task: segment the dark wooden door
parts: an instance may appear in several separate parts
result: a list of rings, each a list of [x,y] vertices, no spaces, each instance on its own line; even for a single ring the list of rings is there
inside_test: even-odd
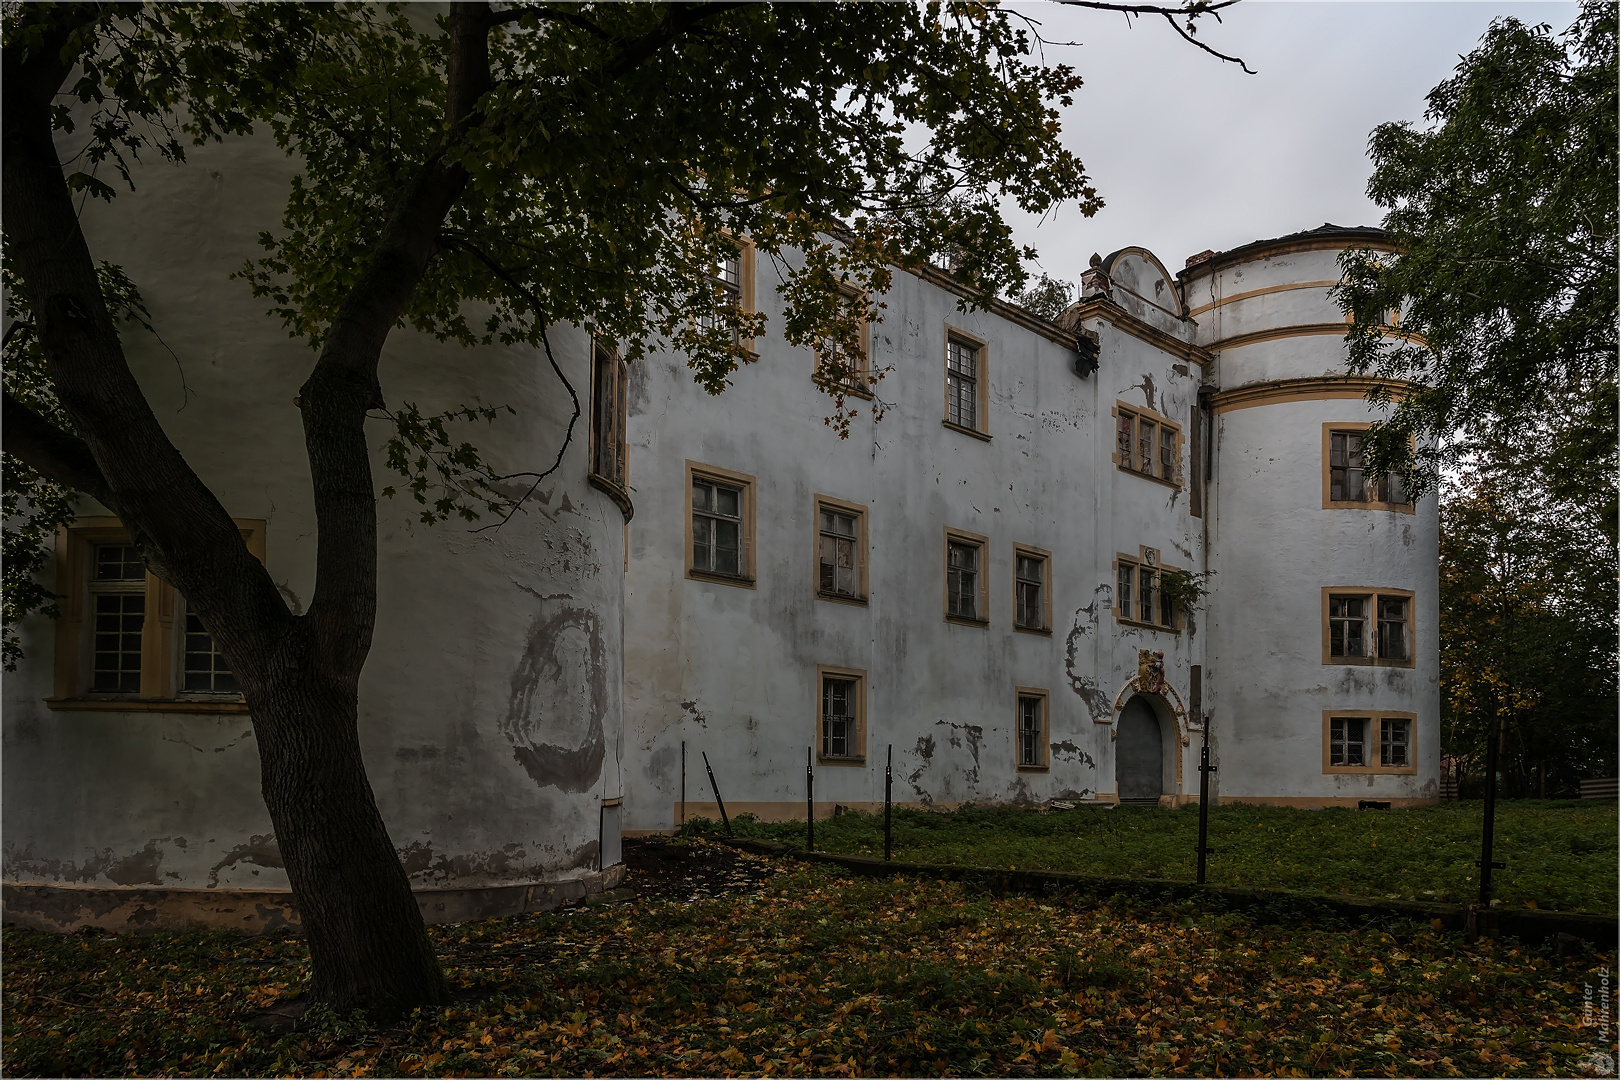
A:
[[[1134,696],[1127,702],[1120,717],[1115,749],[1117,793],[1122,802],[1155,802],[1162,793],[1163,758],[1163,742],[1159,719],[1150,705],[1141,696]]]

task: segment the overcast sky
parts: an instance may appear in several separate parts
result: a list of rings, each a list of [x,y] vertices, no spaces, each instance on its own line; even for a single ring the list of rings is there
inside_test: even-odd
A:
[[[1126,21],[1124,15],[1034,3],[1015,4],[1016,9],[1042,21],[1044,38],[1081,44],[1047,50],[1048,60],[1072,65],[1086,84],[1063,117],[1065,142],[1080,156],[1107,206],[1089,221],[1070,206],[1044,222],[1013,212],[1017,238],[1040,250],[1040,270],[1076,282],[1094,251],[1104,254],[1129,245],[1147,246],[1175,273],[1189,255],[1208,248],[1221,250],[1322,225],[1380,225],[1382,215],[1366,196],[1368,135],[1378,123],[1393,120],[1421,121],[1428,90],[1451,75],[1460,54],[1472,50],[1494,16],[1510,15],[1562,31],[1577,15],[1574,3],[1274,2],[1247,0],[1223,12],[1223,24],[1201,18],[1199,36],[1224,53],[1240,55],[1257,74],[1252,76],[1185,43],[1160,19]]]

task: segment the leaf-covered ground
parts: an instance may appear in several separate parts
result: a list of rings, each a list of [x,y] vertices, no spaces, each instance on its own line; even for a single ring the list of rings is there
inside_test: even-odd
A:
[[[758,861],[694,840],[670,842],[714,864],[736,860],[716,896],[715,874],[667,872],[659,895],[556,914],[439,928],[434,932],[457,993],[456,1003],[391,1028],[370,1028],[312,1007],[287,1031],[308,963],[301,941],[227,934],[122,938],[5,931],[4,1061],[10,1075],[735,1075],[1580,1075],[1583,1058],[1599,1049],[1593,1029],[1581,1026],[1583,990],[1615,956],[1484,942],[1474,946],[1425,926],[1270,925],[1189,905],[1149,907],[1079,898],[992,897],[949,882],[839,878],[824,868]]]
[[[1210,808],[1210,883],[1311,890],[1464,904],[1477,898],[1482,804],[1470,801],[1402,811],[1308,810],[1235,804]],[[1046,813],[1016,806],[968,807],[949,813],[897,809],[893,822],[893,859],[906,861],[1196,880],[1197,809],[1079,807]],[[1505,801],[1498,804],[1494,858],[1508,864],[1493,877],[1495,896],[1507,905],[1600,913],[1617,911],[1617,806],[1612,800],[1563,802]],[[883,855],[882,816],[856,813],[816,822],[816,848],[842,854]],[[804,822],[766,824],[744,818],[732,820],[737,834],[774,839],[801,847],[805,841]],[[720,829],[716,823],[692,822],[688,831],[711,835]]]

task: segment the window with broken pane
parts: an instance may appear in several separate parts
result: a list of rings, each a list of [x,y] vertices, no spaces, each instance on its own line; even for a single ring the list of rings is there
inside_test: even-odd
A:
[[[1361,717],[1332,717],[1330,723],[1329,765],[1336,767],[1354,767],[1367,765],[1365,743],[1369,718]]]
[[[1134,565],[1122,562],[1118,566],[1118,607],[1120,618],[1127,620],[1133,619],[1132,588],[1135,572]]]
[[[1149,622],[1153,620],[1156,596],[1157,572],[1145,566],[1138,569],[1139,617],[1142,622]]]
[[[143,640],[146,611],[146,571],[137,549],[132,545],[98,543],[95,547],[95,559],[90,586],[94,622],[91,691],[101,693],[136,694],[141,691]]]
[[[1158,427],[1156,423],[1139,417],[1137,423],[1137,452],[1136,456],[1137,466],[1140,471],[1149,475],[1154,475],[1155,449],[1157,439]]]
[[[623,362],[609,350],[598,344],[593,349],[593,371],[591,425],[591,474],[622,490],[627,487],[626,410],[626,382]]]
[[[1159,470],[1158,475],[1164,480],[1175,482],[1176,478],[1176,432],[1169,427],[1161,426],[1159,430]]]
[[[822,737],[821,756],[839,758],[856,756],[856,732],[858,700],[858,682],[852,678],[824,676],[822,682]]]
[[[981,549],[980,545],[959,540],[950,540],[947,544],[947,612],[949,616],[976,620],[982,618],[978,608]]]
[[[1392,473],[1381,476],[1368,475],[1363,460],[1364,432],[1359,430],[1330,430],[1329,435],[1329,501],[1337,503],[1386,503],[1399,504],[1407,501],[1403,482],[1398,474]]]
[[[860,564],[859,533],[860,521],[857,515],[823,507],[819,512],[819,569],[818,588],[824,593],[845,597],[856,597],[860,595]]]
[[[1402,660],[1408,659],[1407,636],[1407,615],[1408,603],[1405,598],[1380,596],[1377,601],[1378,611],[1378,654],[1381,659]]]
[[[742,558],[742,527],[743,493],[740,488],[703,478],[694,478],[692,490],[693,522],[693,565],[696,570],[739,577],[745,570]]]
[[[1038,695],[1019,695],[1018,700],[1019,713],[1018,726],[1019,766],[1024,767],[1039,767],[1045,765],[1045,698]]]
[[[1016,625],[1026,629],[1046,630],[1045,583],[1047,560],[1041,557],[1020,552],[1016,557],[1015,575],[1016,597]]]
[[[1163,590],[1159,590],[1159,621],[1161,625],[1170,628],[1175,628],[1177,624],[1176,611],[1176,606],[1173,596]]]
[[[1118,415],[1116,442],[1121,467],[1127,469],[1133,469],[1134,425],[1134,419],[1133,414],[1122,412]]]
[[[947,394],[947,418],[950,423],[973,430],[978,430],[979,347],[952,336],[948,341]]]
[[[1362,596],[1329,596],[1329,656],[1334,657],[1366,657],[1366,617],[1365,613],[1367,598]]]
[[[1410,740],[1411,720],[1407,718],[1387,718],[1380,718],[1380,764],[1385,767],[1407,767],[1410,762],[1409,750]]]

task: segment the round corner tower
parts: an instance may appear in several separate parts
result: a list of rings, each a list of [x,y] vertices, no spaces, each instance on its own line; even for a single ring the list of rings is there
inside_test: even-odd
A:
[[[1188,267],[1180,276],[1198,344],[1214,353],[1208,556],[1211,571],[1208,651],[1211,736],[1220,759],[1219,792],[1224,799],[1307,807],[1356,806],[1362,799],[1400,806],[1436,802],[1439,788],[1438,509],[1434,494],[1408,502],[1397,477],[1379,478],[1361,469],[1361,433],[1383,413],[1366,398],[1376,379],[1346,375],[1345,317],[1328,292],[1339,280],[1338,254],[1350,247],[1390,248],[1381,229],[1329,226],[1220,253]]]

